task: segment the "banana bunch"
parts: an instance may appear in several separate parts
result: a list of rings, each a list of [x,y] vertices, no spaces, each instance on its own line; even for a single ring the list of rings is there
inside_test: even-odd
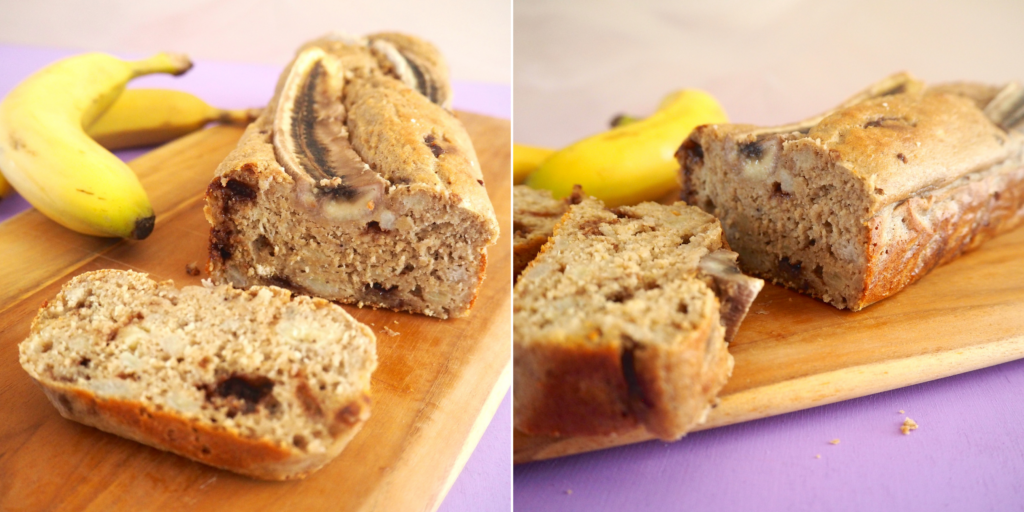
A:
[[[728,122],[724,110],[712,96],[700,90],[681,90],[666,96],[656,112],[648,118],[640,119],[620,116],[611,130],[579,141],[546,157],[537,157],[536,147],[522,152],[524,158],[520,159],[520,145],[514,148],[513,166],[516,170],[515,175],[529,174],[525,181],[529,187],[551,190],[557,199],[570,194],[574,184],[580,184],[585,192],[602,200],[610,207],[634,204],[662,197],[676,187],[676,175],[679,167],[673,155],[695,126]],[[530,172],[529,167],[534,165],[534,171]]]
[[[125,90],[126,84],[135,77],[153,73],[181,74],[191,68],[191,61],[182,55],[164,53],[138,61],[124,61],[105,54],[93,53],[72,57],[48,66],[20,83],[0,104],[0,171],[7,180],[0,179],[0,198],[11,185],[36,208],[55,221],[73,230],[90,235],[142,239],[147,237],[153,229],[155,217],[147,196],[133,171],[107,150],[165,142],[201,127],[211,121],[243,123],[252,119],[258,111],[218,111],[188,93],[158,90]]]

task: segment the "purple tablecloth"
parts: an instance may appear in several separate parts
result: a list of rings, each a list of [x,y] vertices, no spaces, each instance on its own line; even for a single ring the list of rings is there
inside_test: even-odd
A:
[[[510,398],[507,393],[491,422],[461,473],[438,510],[442,512],[472,512],[507,511],[511,497],[511,425]],[[281,67],[277,66],[198,61],[192,70],[180,77],[154,75],[140,78],[132,82],[130,87],[157,87],[178,89],[190,92],[221,108],[245,108],[265,105],[272,95]],[[0,44],[0,96],[6,95],[16,84],[36,70],[60,58],[81,52]],[[454,82],[454,108],[508,119],[511,115],[511,91],[509,85],[466,82]],[[16,195],[0,200],[0,222],[30,206]],[[144,154],[145,149],[117,152],[122,159],[128,160]],[[142,55],[120,55],[126,58],[138,58]]]
[[[670,510],[759,511],[928,511],[1019,510],[1024,508],[1024,409],[1019,390],[1024,388],[1024,360],[902,389],[776,417],[691,434],[675,443],[652,442],[519,466],[514,469],[514,509],[528,511],[666,511]],[[918,422],[920,428],[904,437],[899,428],[906,415]]]

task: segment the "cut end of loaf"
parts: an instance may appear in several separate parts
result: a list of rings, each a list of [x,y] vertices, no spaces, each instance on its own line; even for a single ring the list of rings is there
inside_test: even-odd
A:
[[[22,366],[46,391],[52,402],[65,417],[218,467],[260,478],[283,479],[305,476],[335,456],[369,415],[369,383],[376,361],[374,333],[338,307],[324,300],[293,296],[286,289],[257,287],[242,292],[225,286],[175,288],[171,282],[156,283],[141,273],[108,270],[83,274],[69,281],[55,298],[47,302],[34,321],[30,335],[19,347]]]
[[[1024,201],[1024,137],[998,124],[1006,119],[998,113],[997,88],[976,84],[943,84],[927,87],[902,75],[883,81],[827,113],[793,125],[764,128],[742,125],[698,126],[677,153],[684,200],[720,218],[730,245],[738,252],[744,270],[841,308],[856,311],[898,292],[940,265],[1023,222],[1018,213]]]

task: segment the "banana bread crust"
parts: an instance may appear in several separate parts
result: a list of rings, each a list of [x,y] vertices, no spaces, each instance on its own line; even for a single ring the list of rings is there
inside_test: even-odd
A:
[[[694,425],[702,423],[710,409],[709,404],[731,375],[734,362],[726,347],[717,314],[717,303],[707,302],[713,308],[698,327],[670,347],[651,346],[640,348],[621,343],[613,343],[597,346],[585,339],[561,340],[559,344],[536,343],[528,345],[516,344],[514,357],[515,383],[514,405],[517,428],[523,432],[556,436],[603,435],[625,432],[641,426],[663,440],[676,440]],[[710,363],[705,366],[697,355],[705,351],[705,347],[714,347],[713,352],[705,356]]]
[[[64,418],[162,450],[167,451],[212,466],[264,480],[301,480],[334,459],[363,426],[364,420],[353,424],[341,423],[333,446],[328,451],[296,457],[296,451],[268,440],[241,437],[202,423],[196,423],[166,411],[157,410],[146,404],[134,401],[99,397],[92,392],[57,382],[33,378]],[[356,417],[368,415],[369,396],[365,395],[347,407]]]

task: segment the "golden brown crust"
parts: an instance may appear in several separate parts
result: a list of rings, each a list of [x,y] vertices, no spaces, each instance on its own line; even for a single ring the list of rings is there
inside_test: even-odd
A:
[[[868,267],[864,277],[864,296],[849,308],[855,311],[889,296],[924,276],[933,268],[949,262],[1001,233],[1014,229],[1024,223],[1024,167],[1018,167],[1007,173],[994,174],[985,178],[951,187],[942,194],[932,194],[925,198],[913,197],[892,209],[871,218],[865,228],[868,234],[867,255]]]
[[[719,327],[717,311],[706,317],[700,326],[685,335],[685,339],[677,343],[662,345],[636,345],[622,339],[604,339],[596,345],[600,332],[591,331],[591,339],[568,339],[555,344],[534,340],[527,344],[516,343],[514,349],[514,402],[516,428],[526,433],[561,436],[608,435],[627,432],[641,425],[662,440],[675,440],[703,420],[710,403],[731,375],[733,360],[722,340],[723,332]],[[705,347],[715,347],[715,353],[704,355]]]
[[[626,431],[640,424],[630,404],[629,387],[622,370],[621,347],[612,344],[596,347],[582,340],[568,341],[558,345],[536,343],[528,347],[517,344],[514,349],[514,404],[517,428],[524,432],[563,436],[604,434]]]
[[[872,190],[872,212],[877,211],[889,204],[904,200],[925,190],[942,187],[969,173],[986,169],[1010,157],[1014,145],[1007,144],[1008,136],[983,114],[971,100],[954,94],[936,93],[923,95],[903,94],[869,100],[830,115],[808,132],[805,139],[816,140],[827,149],[833,162],[849,170]]]
[[[360,429],[364,422],[336,422],[340,426],[336,432],[332,430],[336,443],[329,452],[314,454],[305,453],[290,446],[277,444],[266,440],[246,438],[225,429],[191,421],[168,412],[153,409],[150,405],[128,400],[100,398],[88,391],[57,383],[34,379],[63,417],[77,422],[212,466],[264,480],[285,480],[302,479],[334,458]],[[364,407],[366,397],[353,404],[361,411]]]

